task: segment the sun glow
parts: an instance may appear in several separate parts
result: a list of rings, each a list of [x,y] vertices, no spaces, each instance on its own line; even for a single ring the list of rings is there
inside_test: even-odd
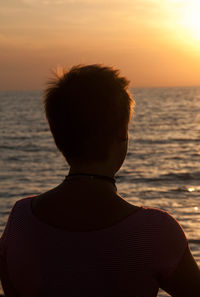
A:
[[[186,0],[184,1],[179,1],[179,4],[182,4],[182,6],[180,18],[181,23],[185,32],[188,37],[190,36],[194,41],[199,42],[200,42],[200,1],[198,0]]]

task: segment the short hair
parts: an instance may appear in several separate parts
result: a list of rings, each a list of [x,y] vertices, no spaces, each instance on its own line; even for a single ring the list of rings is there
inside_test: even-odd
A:
[[[44,107],[47,119],[56,144],[58,148],[62,153],[69,164],[74,160],[85,162],[101,161],[107,158],[111,145],[115,139],[126,138],[132,108],[134,102],[127,88],[129,83],[125,77],[119,77],[119,70],[95,64],[93,65],[80,65],[72,67],[68,72],[63,72],[62,76],[57,76],[55,80],[50,81],[45,93],[44,100]]]

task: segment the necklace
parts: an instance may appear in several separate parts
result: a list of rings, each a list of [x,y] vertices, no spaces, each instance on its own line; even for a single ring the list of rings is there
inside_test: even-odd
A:
[[[107,176],[94,174],[80,173],[72,173],[70,174],[69,174],[66,176],[64,181],[65,181],[78,177],[84,176],[88,177],[92,180],[99,179],[104,180],[110,182],[116,187],[115,185],[116,181],[115,179]]]

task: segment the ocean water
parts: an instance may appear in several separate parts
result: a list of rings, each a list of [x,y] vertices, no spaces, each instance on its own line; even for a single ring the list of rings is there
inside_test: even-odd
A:
[[[132,90],[136,101],[135,114],[130,123],[130,133],[129,150],[126,160],[117,175],[118,192],[131,203],[135,204],[160,208],[170,212],[180,223],[184,229],[189,241],[191,249],[196,260],[200,265],[200,87],[183,87],[179,88],[142,88]],[[67,173],[68,168],[63,158],[56,149],[43,114],[41,102],[42,96],[40,92],[10,92],[0,92],[0,149],[1,153],[0,166],[0,234],[3,230],[11,208],[16,200],[24,197],[41,193],[61,183]],[[158,296],[169,296],[161,291]]]

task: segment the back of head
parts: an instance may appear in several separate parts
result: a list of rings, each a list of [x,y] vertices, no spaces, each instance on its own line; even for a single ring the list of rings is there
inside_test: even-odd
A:
[[[119,71],[112,68],[94,64],[96,65],[76,66],[69,71],[49,83],[50,84],[45,93],[44,104],[47,119],[57,147],[62,152],[69,164],[75,160],[81,162],[90,162],[101,161],[107,158],[110,151],[111,144],[115,141],[125,139],[127,135],[128,124],[130,117],[133,101],[127,89],[128,85],[128,81],[123,77],[119,77]]]

